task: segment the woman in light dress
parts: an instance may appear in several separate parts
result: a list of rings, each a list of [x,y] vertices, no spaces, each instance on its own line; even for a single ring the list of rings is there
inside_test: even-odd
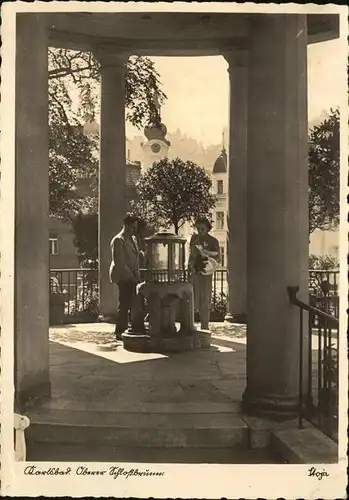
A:
[[[189,264],[194,290],[194,303],[195,313],[199,313],[201,325],[201,329],[209,330],[209,323],[211,304],[212,288],[213,274],[220,262],[220,252],[219,243],[217,239],[208,233],[212,228],[210,221],[205,217],[201,217],[196,220],[195,225],[197,233],[193,235],[190,241],[190,251]]]

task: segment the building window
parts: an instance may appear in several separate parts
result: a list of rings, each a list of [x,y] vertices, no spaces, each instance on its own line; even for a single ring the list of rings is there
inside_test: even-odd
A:
[[[219,231],[220,230],[224,229],[224,212],[217,212],[216,215],[216,227]]]
[[[225,265],[225,251],[224,247],[220,247],[220,264],[223,268]]]
[[[56,255],[59,253],[58,244],[58,238],[52,237],[53,238],[49,238],[49,254],[52,255]]]
[[[218,195],[222,195],[223,193],[223,180],[218,180],[217,183],[217,193]]]

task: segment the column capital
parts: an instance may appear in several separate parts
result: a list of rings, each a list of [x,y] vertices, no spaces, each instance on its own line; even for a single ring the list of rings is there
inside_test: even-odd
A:
[[[117,52],[109,47],[98,46],[93,49],[93,53],[96,58],[100,64],[102,68],[112,67],[115,68],[123,68],[129,57],[129,54]]]
[[[223,54],[224,57],[228,63],[228,71],[229,73],[236,68],[241,67],[247,67],[248,57],[248,50],[245,48],[238,48],[234,49],[231,49],[227,51]]]

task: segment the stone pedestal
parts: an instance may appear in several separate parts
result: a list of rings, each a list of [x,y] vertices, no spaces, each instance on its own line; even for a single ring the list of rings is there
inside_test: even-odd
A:
[[[50,293],[49,306],[50,304],[49,319],[49,325],[59,325],[64,323],[65,304],[68,300],[68,294],[60,293]]]
[[[126,163],[125,140],[125,82],[124,65],[127,59],[120,55],[116,55],[105,50],[97,50],[95,54],[101,65],[101,96],[100,119],[100,161],[99,184],[99,286],[100,314],[105,320],[116,314],[118,286],[109,282],[109,268],[111,260],[110,240],[122,229],[124,217],[126,213]]]
[[[237,49],[226,54],[225,57],[229,64],[230,96],[229,146],[228,163],[228,216],[227,220],[228,226],[227,240],[228,280],[228,299],[226,320],[231,322],[246,323],[247,303],[247,92],[247,51]]]
[[[250,31],[248,82],[248,152],[247,297],[248,324],[247,343],[247,385],[243,399],[245,408],[248,412],[258,414],[288,415],[296,412],[298,401],[299,346],[299,310],[289,303],[287,288],[291,284],[300,286],[300,297],[306,300],[307,292],[308,234],[308,219],[307,196],[308,189],[307,86],[307,36],[306,15],[256,15],[251,21]]]
[[[148,334],[126,333],[122,335],[125,349],[136,352],[175,352],[193,349],[206,348],[210,346],[211,335],[209,331],[203,330],[197,330],[194,324],[193,292],[192,283],[143,283],[138,286],[137,292],[147,299],[149,310],[149,330]],[[179,302],[180,329],[177,332],[176,325],[176,307]]]
[[[47,52],[48,48],[46,27],[42,16],[34,14],[18,14],[16,21],[16,103],[15,114],[16,123],[15,206],[15,375],[15,383],[16,397],[19,403],[25,403],[29,400],[48,395],[50,391],[49,374],[49,262],[48,243],[49,239],[48,222],[49,199],[48,168],[48,59]]]

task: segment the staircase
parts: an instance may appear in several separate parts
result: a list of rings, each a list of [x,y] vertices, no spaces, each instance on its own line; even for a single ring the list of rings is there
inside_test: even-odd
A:
[[[85,412],[65,410],[52,410],[45,413],[30,413],[31,425],[27,433],[27,461],[93,461],[161,463],[278,463],[278,459],[267,449],[253,450],[249,448],[249,428],[240,416],[227,410],[229,405],[223,404],[220,412],[212,413],[148,413],[129,413],[110,411],[91,411]]]
[[[27,452],[27,461],[70,461],[87,462],[91,461],[161,463],[278,463],[278,459],[266,449],[251,449],[249,445],[254,445],[250,429],[241,412],[240,403],[245,386],[245,345],[241,342],[214,339],[210,349],[195,352],[191,351],[170,355],[132,353],[125,351],[121,344],[110,350],[103,348],[103,340],[112,334],[113,325],[97,324],[84,324],[51,329],[50,360],[51,398],[26,411],[32,425],[26,430]]]

